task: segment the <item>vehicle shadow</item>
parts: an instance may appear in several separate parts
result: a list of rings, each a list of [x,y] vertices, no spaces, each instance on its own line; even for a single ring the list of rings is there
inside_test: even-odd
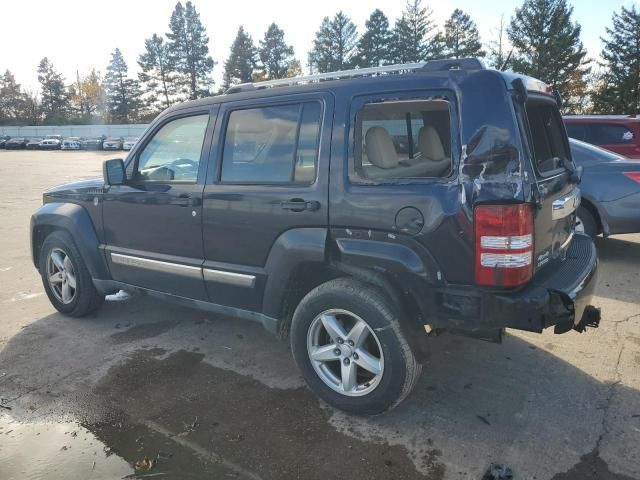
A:
[[[189,478],[198,478],[215,464],[222,465],[237,478],[338,478],[344,476],[344,464],[350,465],[349,478],[479,478],[491,461],[508,464],[520,478],[597,479],[640,479],[640,447],[629,432],[640,420],[627,412],[640,413],[640,391],[602,382],[554,354],[551,344],[542,349],[524,338],[508,334],[502,346],[444,335],[433,344],[431,359],[425,366],[420,383],[406,402],[390,413],[372,418],[348,416],[321,404],[302,384],[286,345],[275,340],[258,325],[156,302],[143,296],[125,302],[109,303],[94,317],[78,321],[53,314],[27,326],[10,340],[0,354],[0,388],[14,419],[26,422],[75,417],[114,452],[132,464],[144,455],[160,459],[154,471],[161,473],[188,464],[183,456],[196,454],[200,460],[188,466]],[[597,355],[596,346],[585,342],[582,355]],[[171,455],[159,457],[158,444]],[[165,442],[144,443],[159,435]],[[627,472],[626,478],[608,470]]]
[[[615,300],[632,303],[637,303],[640,299],[639,289],[640,281],[640,242],[629,241],[623,237],[595,238],[600,262],[599,267],[599,278],[613,279],[607,282],[600,281],[595,295]]]

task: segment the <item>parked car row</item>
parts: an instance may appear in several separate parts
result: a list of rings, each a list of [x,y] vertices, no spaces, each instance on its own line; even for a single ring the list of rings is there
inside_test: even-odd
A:
[[[107,137],[103,135],[95,137],[77,137],[73,136],[64,138],[60,135],[49,135],[42,137],[12,137],[6,136],[0,136],[0,149],[18,149],[63,150],[130,150],[137,141],[139,137]]]

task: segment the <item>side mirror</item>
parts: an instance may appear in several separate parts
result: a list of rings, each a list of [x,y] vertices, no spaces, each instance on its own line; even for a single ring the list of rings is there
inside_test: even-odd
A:
[[[124,163],[122,159],[112,159],[104,162],[103,165],[103,174],[105,185],[123,185],[126,180],[126,173]]]

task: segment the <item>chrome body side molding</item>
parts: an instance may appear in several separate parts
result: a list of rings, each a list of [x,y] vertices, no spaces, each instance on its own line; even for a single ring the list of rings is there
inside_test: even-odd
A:
[[[204,268],[202,269],[204,280],[207,281],[211,281],[223,283],[230,285],[242,287],[253,288],[256,282],[256,277],[257,276],[212,269]]]
[[[195,278],[202,277],[202,269],[199,267],[184,265],[134,256],[121,254],[111,252],[111,261],[116,264],[144,269],[164,273],[168,273]]]
[[[249,288],[253,288],[256,283],[256,276],[252,275],[199,267],[157,260],[111,252],[111,261],[115,264],[152,271],[202,279],[234,286]]]

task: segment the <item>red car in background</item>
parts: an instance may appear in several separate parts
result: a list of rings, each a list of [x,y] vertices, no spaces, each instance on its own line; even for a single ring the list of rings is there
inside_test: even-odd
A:
[[[568,136],[572,138],[596,145],[624,156],[630,159],[640,159],[640,116],[636,115],[627,116],[621,115],[595,115],[593,116],[567,116],[563,117]]]

